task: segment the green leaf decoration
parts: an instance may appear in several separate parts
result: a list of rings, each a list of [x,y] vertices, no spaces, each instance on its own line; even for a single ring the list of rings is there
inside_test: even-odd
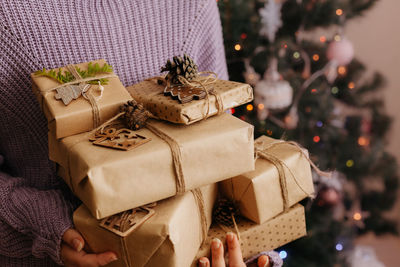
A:
[[[57,81],[62,84],[74,81],[75,79],[71,72],[67,71],[62,72],[61,67],[58,71],[52,70],[47,71],[44,67],[43,69],[35,72],[34,74],[38,76],[43,76],[51,78]],[[111,73],[113,70],[112,66],[106,63],[102,67],[97,63],[93,64],[92,62],[88,62],[88,70],[82,70],[78,67],[74,67],[83,79],[88,78],[94,77],[100,73]],[[97,79],[86,83],[91,84],[98,84],[99,80],[101,85],[108,85],[108,79]]]

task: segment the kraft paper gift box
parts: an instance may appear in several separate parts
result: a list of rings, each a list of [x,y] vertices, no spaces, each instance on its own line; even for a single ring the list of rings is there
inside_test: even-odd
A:
[[[83,205],[76,210],[74,214],[74,221],[76,229],[81,232],[84,238],[92,251],[98,253],[106,251],[112,251],[117,254],[118,260],[108,265],[110,267],[143,267],[141,266],[154,267],[158,266],[167,267],[185,267],[190,266],[211,224],[212,210],[216,197],[218,187],[214,184],[199,188],[202,193],[204,212],[206,223],[202,224],[202,219],[198,204],[198,200],[192,192],[188,192],[183,195],[170,198],[159,202],[152,208],[155,214],[129,233],[118,233],[122,222],[115,222],[116,217],[121,218],[121,215],[106,218],[104,222],[109,222],[113,221],[114,227],[94,218],[90,213],[88,209]],[[111,233],[108,227],[115,228],[118,230]],[[128,227],[137,221],[131,219]]]
[[[91,130],[96,127],[96,123],[99,125],[114,116],[119,110],[120,105],[132,99],[130,95],[122,84],[119,79],[113,72],[107,73],[97,73],[95,77],[89,78],[94,81],[87,81],[92,83],[86,95],[91,95],[95,98],[99,98],[96,102],[98,109],[98,120],[96,120],[97,116],[94,115],[92,107],[89,101],[79,93],[77,99],[73,100],[66,106],[61,99],[55,99],[60,94],[53,88],[63,85],[55,79],[45,76],[41,76],[35,73],[31,74],[33,90],[36,96],[40,106],[48,122],[48,129],[54,134],[57,139],[60,138],[77,134]],[[93,68],[97,63],[99,68],[102,68],[106,62],[105,60],[98,60],[74,65],[73,68],[78,68],[82,71],[87,71],[90,62]],[[100,97],[101,93],[97,91],[99,87],[95,78],[100,79],[108,79],[107,84],[102,85],[104,88],[101,98]],[[57,74],[60,69],[65,75],[65,71],[71,73],[67,67],[53,69]],[[74,89],[65,87],[70,92]],[[71,85],[76,88],[78,84]]]
[[[241,248],[244,259],[247,259],[261,252],[275,249],[304,236],[307,234],[306,229],[304,207],[299,204],[297,204],[287,211],[262,224],[257,224],[244,218],[241,218],[237,225],[240,235]],[[210,229],[206,240],[199,250],[196,257],[192,263],[192,267],[198,266],[198,260],[202,257],[210,257],[210,248],[212,239],[219,238],[223,243],[225,240],[227,229],[222,229],[219,225],[213,224]],[[235,229],[230,229],[230,231],[235,233]]]
[[[156,80],[147,80],[127,87],[127,89],[131,95],[137,102],[141,103],[154,115],[160,119],[175,123],[188,125],[203,119],[207,112],[207,106],[206,99],[194,100],[188,103],[182,104],[177,100],[172,99],[171,96],[165,95],[163,93],[165,86],[158,84]],[[241,105],[249,102],[253,100],[253,90],[251,86],[247,84],[237,82],[222,80],[217,80],[214,84],[208,85],[208,89],[212,89],[215,93],[219,95],[222,105],[219,106],[215,95],[210,94],[209,99],[209,111],[208,116],[216,115],[221,112]]]
[[[229,114],[223,114],[208,119],[200,123],[187,126],[154,120],[149,120],[147,124],[160,130],[176,141],[180,156],[183,176],[181,180],[177,179],[176,161],[170,146],[162,139],[146,128],[140,129],[136,133],[152,140],[129,151],[120,151],[93,145],[89,140],[90,133],[86,133],[57,140],[49,133],[49,149],[50,159],[62,166],[65,172],[60,174],[65,180],[77,197],[79,197],[97,219],[173,196],[179,192],[183,192],[209,184],[217,182],[254,169],[254,147],[253,126]]]
[[[310,164],[308,160],[308,155],[307,151],[292,144],[264,136],[260,136],[255,142],[255,150],[265,151],[272,159],[268,160],[262,157],[258,157],[255,164],[255,170],[240,175],[220,183],[220,189],[223,195],[237,203],[241,215],[259,224],[264,222],[284,211],[284,203],[287,208],[292,206],[307,197],[313,194],[314,190]],[[283,185],[286,188],[287,196],[285,201]],[[281,176],[278,171],[279,167],[283,171]]]

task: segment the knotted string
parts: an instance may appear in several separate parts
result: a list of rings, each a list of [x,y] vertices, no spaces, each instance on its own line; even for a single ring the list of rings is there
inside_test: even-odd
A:
[[[285,213],[290,207],[289,204],[287,184],[287,181],[285,173],[286,168],[297,185],[306,195],[310,195],[301,185],[291,170],[284,161],[278,158],[272,154],[267,151],[274,147],[279,145],[286,144],[293,145],[306,159],[317,173],[322,176],[330,177],[332,173],[321,171],[311,160],[308,155],[305,151],[298,143],[291,141],[287,141],[279,140],[279,141],[269,144],[264,148],[263,142],[256,144],[255,148],[256,152],[255,154],[256,158],[262,158],[272,163],[277,169],[279,176],[279,178],[283,200],[284,209]]]

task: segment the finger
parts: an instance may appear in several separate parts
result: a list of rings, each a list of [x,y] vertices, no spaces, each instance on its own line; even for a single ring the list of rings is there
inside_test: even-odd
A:
[[[226,237],[229,255],[228,256],[229,262],[229,266],[245,266],[243,259],[241,250],[239,242],[236,235],[234,233],[230,232],[228,232]]]
[[[88,254],[83,251],[79,252],[75,251],[75,250],[67,245],[63,244],[62,246],[61,255],[62,260],[66,266],[77,266],[94,267],[103,266],[113,261],[117,260],[116,254],[112,252],[107,252],[96,254]]]
[[[214,238],[212,241],[211,245],[212,263],[212,267],[225,267],[224,254],[224,250],[222,242],[217,238]]]
[[[269,256],[265,255],[263,255],[259,257],[258,260],[258,267],[271,267],[270,260]]]
[[[197,266],[202,267],[209,267],[210,265],[209,259],[205,257],[203,257],[199,259],[199,265]]]
[[[64,234],[62,238],[63,241],[78,252],[80,252],[84,246],[85,243],[83,238],[79,232],[74,229],[70,228],[72,229],[68,229]]]

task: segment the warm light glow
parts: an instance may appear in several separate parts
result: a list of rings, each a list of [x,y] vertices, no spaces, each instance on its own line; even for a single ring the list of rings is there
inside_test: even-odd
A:
[[[320,142],[320,137],[318,136],[314,136],[313,139],[314,142],[316,143]]]
[[[253,105],[252,104],[248,104],[246,107],[246,108],[248,111],[252,111],[253,109]]]
[[[351,160],[347,160],[346,162],[346,166],[350,168],[350,167],[354,166],[354,161],[350,159]]]
[[[338,42],[342,40],[340,39],[342,39],[340,35],[335,35],[334,38],[335,41]]]
[[[311,112],[311,107],[306,107],[305,110],[308,114],[309,113]]]
[[[341,75],[345,75],[347,71],[346,67],[345,66],[342,66],[338,67],[338,73]]]
[[[355,214],[354,212],[353,219],[357,221],[358,221],[362,219],[362,217],[361,213],[357,212]]]
[[[332,87],[331,91],[333,94],[337,94],[339,92],[339,88],[335,86],[336,87]]]
[[[300,57],[300,53],[296,51],[296,52],[293,53],[293,57],[296,59],[299,59]]]
[[[246,39],[247,38],[247,34],[246,33],[242,33],[241,35],[241,39]]]
[[[314,94],[317,93],[317,89],[312,89],[311,92],[312,93]]]
[[[258,103],[258,108],[259,110],[263,110],[264,108],[264,104],[260,103],[259,105]]]
[[[343,15],[343,10],[341,9],[337,9],[336,11],[336,15],[340,16]]]
[[[368,138],[363,136],[362,136],[358,138],[358,144],[361,146],[365,146],[369,145],[370,142]]]
[[[349,90],[350,89],[354,89],[355,87],[355,83],[354,82],[350,82],[348,85]]]
[[[318,61],[320,58],[318,54],[314,54],[313,56],[313,60],[316,61]]]
[[[240,51],[241,49],[241,45],[240,44],[236,44],[234,47],[234,48],[236,51]]]
[[[327,40],[325,36],[320,36],[320,42],[325,43]]]
[[[270,130],[267,130],[267,134],[270,136],[274,133]]]
[[[235,113],[235,109],[233,108],[230,109],[232,115],[233,114]]]
[[[285,48],[287,48],[289,46],[285,43],[283,43],[282,47]]]

